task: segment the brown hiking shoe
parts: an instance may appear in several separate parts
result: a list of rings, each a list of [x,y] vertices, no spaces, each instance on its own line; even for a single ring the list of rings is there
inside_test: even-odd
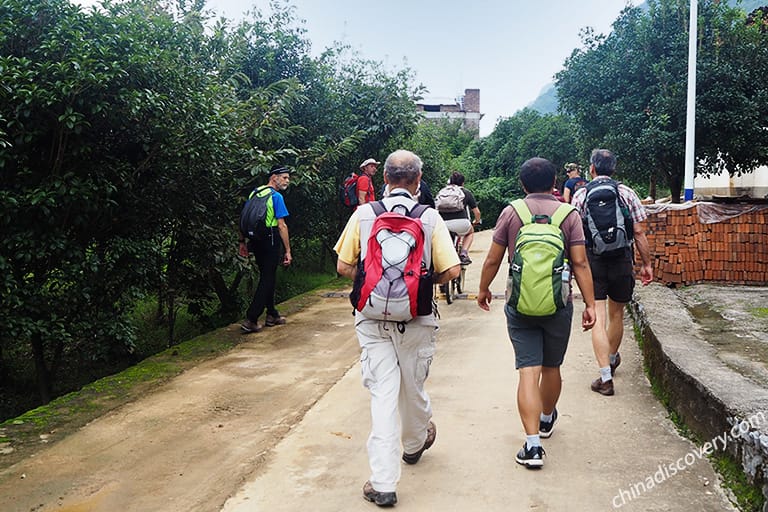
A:
[[[424,444],[422,448],[418,451],[412,454],[403,453],[402,459],[408,464],[416,464],[420,459],[424,451],[428,449],[433,445],[436,438],[436,425],[431,421],[430,421],[427,428],[427,436]]]
[[[265,321],[265,326],[269,327],[277,325],[282,325],[286,324],[286,317],[278,315],[279,316],[274,316],[267,314]]]
[[[612,379],[604,382],[599,377],[591,383],[591,390],[595,392],[599,393],[605,396],[610,396],[614,395],[614,385]]]
[[[263,327],[259,324],[246,319],[242,322],[240,326],[242,333],[247,334],[252,333],[256,333],[261,331]]]
[[[363,497],[368,501],[374,503],[378,506],[383,507],[393,507],[397,502],[397,497],[395,492],[379,492],[374,489],[370,481],[367,481],[363,488]]]

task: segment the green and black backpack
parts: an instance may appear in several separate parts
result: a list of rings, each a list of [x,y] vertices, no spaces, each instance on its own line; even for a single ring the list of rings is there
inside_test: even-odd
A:
[[[520,314],[534,317],[549,316],[566,306],[570,290],[570,275],[565,249],[565,239],[560,225],[575,208],[567,203],[561,204],[551,217],[546,215],[532,215],[524,200],[518,199],[511,203],[523,224],[516,237],[512,262],[510,266],[507,287],[507,303]]]
[[[241,212],[240,223],[240,230],[243,235],[252,241],[265,239],[269,232],[267,225],[267,218],[271,202],[273,189],[266,185],[254,190],[250,195]]]

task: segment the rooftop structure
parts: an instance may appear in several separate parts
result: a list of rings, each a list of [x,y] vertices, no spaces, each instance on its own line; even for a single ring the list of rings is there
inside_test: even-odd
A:
[[[480,112],[480,89],[465,89],[464,94],[458,98],[436,97],[427,97],[416,103],[417,109],[424,118],[428,120],[439,120],[441,119],[462,120],[464,129],[472,131],[479,137],[479,123],[483,116]]]

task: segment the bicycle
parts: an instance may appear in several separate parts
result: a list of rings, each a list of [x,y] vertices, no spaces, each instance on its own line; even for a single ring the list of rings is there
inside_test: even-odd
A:
[[[459,275],[449,282],[440,285],[440,290],[445,296],[448,304],[452,304],[454,297],[457,297],[464,292],[465,276],[467,264],[461,263],[461,269]],[[461,253],[463,237],[451,231],[451,235],[457,255],[461,258]]]

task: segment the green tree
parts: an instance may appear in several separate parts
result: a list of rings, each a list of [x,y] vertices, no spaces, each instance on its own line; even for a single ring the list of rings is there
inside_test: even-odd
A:
[[[447,181],[452,171],[458,170],[455,161],[467,148],[475,138],[473,133],[463,129],[461,121],[445,119],[436,121],[422,121],[417,125],[413,134],[406,140],[401,143],[402,147],[408,148],[420,156],[423,162],[423,179],[427,182],[435,194]]]
[[[455,162],[456,167],[467,177],[468,186],[476,196],[486,225],[493,225],[500,212],[511,200],[525,195],[519,183],[519,168],[527,159],[537,156],[549,159],[560,169],[568,162],[578,159],[577,128],[567,116],[549,114],[543,115],[527,107],[513,116],[501,120],[489,136],[472,142],[469,146]]]
[[[649,1],[649,10],[645,12],[637,8],[625,9],[615,23],[611,35],[601,37],[587,30],[583,37],[584,47],[574,51],[557,77],[557,86],[562,110],[576,119],[584,146],[603,146],[614,150],[620,159],[620,171],[626,179],[637,182],[661,178],[669,185],[673,201],[678,202],[683,183],[685,146],[687,67],[688,2],[683,0]],[[748,172],[768,160],[768,134],[764,128],[768,113],[766,90],[759,77],[766,70],[766,34],[744,23],[744,13],[715,0],[699,1],[697,88],[696,174],[707,174],[725,169],[732,173]]]

